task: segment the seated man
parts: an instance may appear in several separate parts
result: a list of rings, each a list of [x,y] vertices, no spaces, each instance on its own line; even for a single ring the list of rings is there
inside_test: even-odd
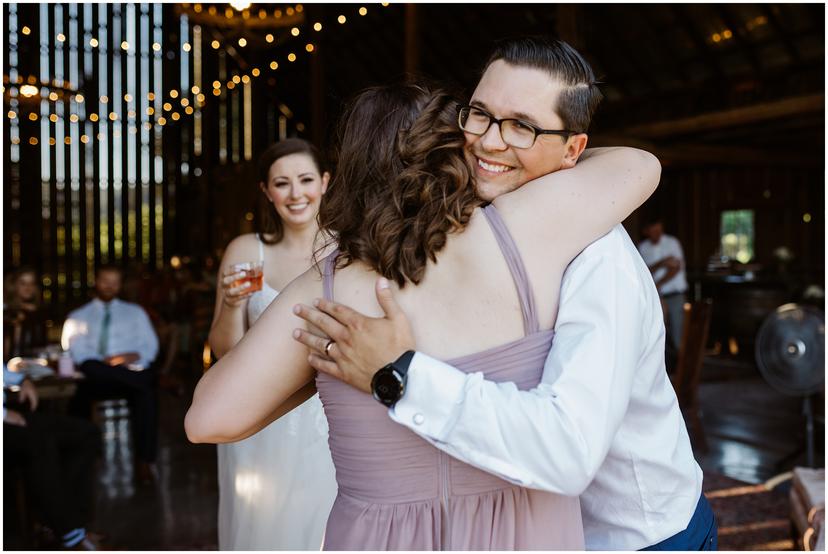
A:
[[[7,408],[4,395],[4,445],[3,452],[5,469],[16,465],[23,469],[26,490],[42,523],[53,531],[63,547],[80,550],[97,550],[95,539],[87,534],[86,527],[92,514],[94,463],[100,449],[100,434],[94,425],[87,421],[55,414],[34,412],[38,404],[38,396],[34,385],[21,373],[12,372],[4,365],[4,387],[20,386],[19,401],[21,407],[27,403],[31,411]]]
[[[121,289],[122,277],[120,269],[113,266],[102,266],[97,270],[95,282],[96,298],[71,313],[63,327],[62,342],[63,348],[68,350],[85,379],[79,382],[77,392],[70,405],[70,413],[90,417],[92,401],[124,396],[129,402],[136,454],[136,478],[141,481],[153,480],[153,465],[156,459],[158,422],[155,371],[150,365],[158,354],[158,340],[146,312],[138,305],[117,299]]]

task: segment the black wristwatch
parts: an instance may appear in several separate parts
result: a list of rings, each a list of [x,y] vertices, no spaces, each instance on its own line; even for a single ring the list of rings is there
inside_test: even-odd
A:
[[[373,397],[378,401],[389,408],[394,406],[404,393],[409,365],[416,351],[409,350],[402,354],[398,359],[378,370],[372,378],[371,386]]]

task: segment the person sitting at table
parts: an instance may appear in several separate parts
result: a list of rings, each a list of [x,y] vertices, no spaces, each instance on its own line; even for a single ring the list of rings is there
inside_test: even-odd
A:
[[[4,359],[28,354],[34,347],[45,346],[47,342],[46,333],[46,313],[42,303],[37,273],[32,267],[21,267],[12,273],[8,293],[7,300],[4,304],[3,314],[4,322]]]
[[[51,530],[60,541],[63,548],[78,550],[97,550],[99,545],[95,536],[86,531],[91,518],[94,495],[94,463],[100,451],[100,433],[93,423],[84,420],[53,413],[35,411],[38,405],[38,394],[34,385],[23,373],[11,372],[4,363],[3,373],[4,391],[3,460],[5,469],[18,466],[22,469],[26,493],[42,523]],[[7,407],[5,387],[20,386],[17,408]]]
[[[151,365],[158,353],[159,347],[158,339],[147,314],[139,305],[117,299],[121,289],[122,273],[118,267],[106,265],[97,269],[95,281],[96,298],[70,313],[64,325],[61,342],[64,349],[69,351],[74,362],[86,379],[79,381],[76,393],[70,403],[70,413],[87,417],[91,415],[92,401],[124,396],[129,402],[136,457],[136,479],[142,483],[154,480],[157,449],[158,421],[155,370]]]

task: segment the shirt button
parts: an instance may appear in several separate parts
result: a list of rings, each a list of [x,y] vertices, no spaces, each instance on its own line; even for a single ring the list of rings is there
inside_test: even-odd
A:
[[[424,423],[425,419],[424,415],[420,413],[416,413],[413,417],[413,423],[416,425],[421,425]]]

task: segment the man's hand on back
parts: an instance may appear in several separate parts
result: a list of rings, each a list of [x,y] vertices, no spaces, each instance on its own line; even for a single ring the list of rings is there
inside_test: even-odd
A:
[[[308,347],[311,351],[309,362],[314,369],[331,375],[364,392],[371,392],[371,379],[377,370],[394,361],[406,351],[416,349],[413,334],[407,318],[394,299],[386,279],[379,278],[376,285],[376,296],[386,317],[378,318],[368,317],[344,305],[322,299],[314,301],[315,308],[299,304],[294,307],[294,313],[324,332],[327,336],[318,336],[302,329],[295,329],[293,337]],[[326,351],[326,347],[332,339],[333,344]]]

